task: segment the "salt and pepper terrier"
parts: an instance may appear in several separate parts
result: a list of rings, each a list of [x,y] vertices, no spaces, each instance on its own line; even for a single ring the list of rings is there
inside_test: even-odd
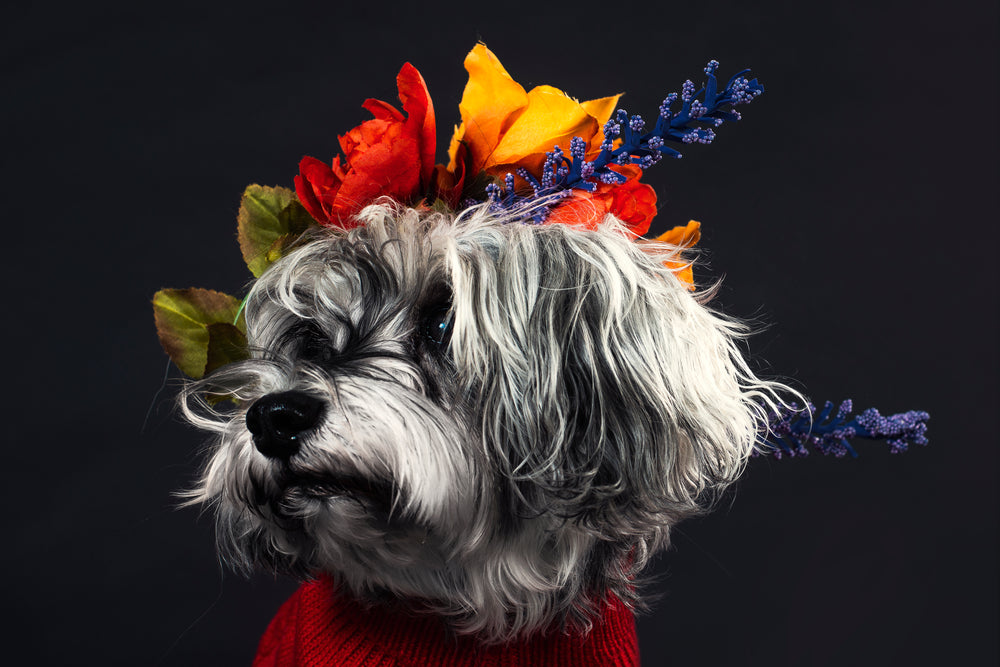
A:
[[[272,266],[254,285],[244,306],[251,359],[228,365],[183,391],[183,412],[193,424],[215,434],[204,473],[187,499],[214,509],[222,553],[241,568],[263,567],[295,574],[325,573],[356,599],[413,600],[443,616],[458,634],[473,634],[486,643],[509,641],[555,625],[586,631],[601,602],[613,595],[633,608],[641,605],[634,578],[668,542],[672,525],[703,510],[740,474],[785,387],[755,377],[737,347],[744,328],[705,306],[706,295],[693,292],[673,274],[681,249],[661,243],[637,241],[611,216],[593,230],[567,225],[520,224],[482,205],[456,214],[419,211],[384,202],[363,209],[356,229],[317,229],[302,246]]]

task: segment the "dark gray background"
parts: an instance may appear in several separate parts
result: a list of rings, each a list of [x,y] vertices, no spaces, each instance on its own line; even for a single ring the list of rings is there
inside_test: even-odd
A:
[[[705,224],[698,280],[726,277],[717,303],[728,313],[768,325],[750,344],[764,373],[794,379],[817,400],[852,397],[859,408],[931,411],[931,446],[892,457],[881,444],[860,445],[861,459],[756,460],[729,503],[707,518],[682,525],[651,590],[663,597],[638,626],[645,665],[993,665],[997,660],[996,480],[997,330],[996,5],[991,2],[956,2],[580,3],[547,9],[541,3],[456,5],[310,2],[267,5],[244,1],[224,10],[185,2],[154,10],[141,3],[24,3],[6,10],[0,29],[5,248],[4,333],[6,353],[3,577],[5,654],[12,664],[249,665],[261,631],[294,584],[260,575],[248,582],[222,569],[214,556],[211,520],[176,508],[171,494],[193,479],[201,436],[179,423],[171,404],[178,383],[155,339],[149,299],[160,286],[204,286],[241,294],[248,278],[234,236],[239,194],[248,182],[290,185],[302,154],[331,159],[337,136],[368,116],[359,106],[367,96],[395,102],[394,74],[406,59],[422,70],[436,105],[441,161],[466,78],[461,59],[479,38],[487,43],[521,84],[553,84],[582,99],[626,90],[623,107],[652,117],[661,98],[716,57],[723,76],[751,65],[768,90],[712,147],[691,146],[682,161],[662,163],[646,175],[661,197],[655,232],[695,217]]]

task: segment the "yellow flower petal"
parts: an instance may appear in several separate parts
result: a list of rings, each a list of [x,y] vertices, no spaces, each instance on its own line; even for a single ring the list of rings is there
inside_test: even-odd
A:
[[[459,126],[454,126],[452,138],[450,142],[448,151],[449,159],[447,170],[452,173],[455,173],[457,169],[456,159],[459,146],[463,143],[465,128],[464,123]]]
[[[598,124],[598,131],[589,141],[587,151],[588,155],[599,150],[601,144],[604,140],[603,128],[604,124],[608,121],[617,107],[622,94],[619,94],[611,96],[582,102],[581,105],[587,113],[594,117]]]
[[[589,141],[601,128],[597,120],[585,110],[581,104],[558,89],[550,86],[538,86],[527,94],[528,106],[502,137],[498,146],[484,166],[485,170],[495,165],[517,164],[534,171],[544,160],[544,153],[553,149],[556,144],[568,153],[570,140],[577,135]]]
[[[621,94],[611,96],[582,102],[581,105],[587,113],[594,117],[601,126],[609,120],[612,114],[617,107]]]
[[[455,173],[458,147],[463,143],[467,147],[470,173],[475,174],[481,171],[498,175],[522,166],[539,176],[545,153],[558,145],[568,153],[570,140],[576,135],[588,142],[588,154],[596,153],[603,139],[602,126],[610,118],[621,95],[605,97],[581,103],[552,86],[539,86],[526,93],[523,87],[515,82],[493,53],[484,44],[477,44],[464,61],[469,77],[460,106],[462,124],[456,128],[449,149],[449,171]]]
[[[523,87],[513,80],[496,57],[485,45],[480,43],[475,46],[465,59],[465,67],[469,74],[469,80],[464,91],[460,107],[462,125],[456,129],[449,152],[450,160],[449,170],[454,170],[455,153],[459,142],[463,142],[467,145],[471,159],[471,172],[476,174],[491,157],[501,138],[516,121],[529,104],[528,96]]]

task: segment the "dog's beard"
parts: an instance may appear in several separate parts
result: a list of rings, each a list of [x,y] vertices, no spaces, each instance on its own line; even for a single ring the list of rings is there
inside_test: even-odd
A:
[[[228,560],[245,569],[261,566],[303,574],[319,569],[343,577],[357,592],[397,588],[403,575],[442,570],[457,553],[468,548],[468,535],[476,530],[476,511],[485,492],[477,486],[479,463],[462,440],[469,440],[469,427],[459,424],[453,412],[426,397],[426,383],[415,381],[416,367],[375,355],[357,362],[347,375],[290,359],[253,360],[224,369],[211,381],[216,386],[255,387],[229,417],[197,498],[217,505],[220,544]],[[262,456],[245,424],[245,410],[257,398],[290,388],[326,399],[327,405],[320,425],[300,437],[299,451],[286,460]],[[409,583],[409,595],[429,597],[436,593],[417,579]],[[398,371],[390,378],[390,366]]]
[[[458,629],[498,641],[561,621],[585,627],[601,598],[611,593],[637,605],[635,577],[655,551],[667,546],[670,525],[701,510],[714,494],[737,477],[756,440],[765,409],[781,387],[754,378],[734,346],[739,327],[705,309],[662,263],[678,259],[674,248],[652,245],[640,249],[612,219],[598,230],[508,224],[477,208],[458,219],[381,206],[363,210],[364,226],[314,239],[272,267],[256,282],[245,308],[253,359],[226,367],[185,391],[184,412],[196,425],[219,434],[203,476],[189,498],[216,506],[221,550],[238,567],[262,566],[300,574],[326,571],[357,595],[413,599],[450,617]],[[301,435],[295,454],[284,457],[262,455],[248,429],[245,412],[258,399],[290,390],[323,401],[322,420]],[[240,406],[227,413],[203,400],[207,396],[227,396]],[[449,341],[438,336],[446,325],[454,328]]]

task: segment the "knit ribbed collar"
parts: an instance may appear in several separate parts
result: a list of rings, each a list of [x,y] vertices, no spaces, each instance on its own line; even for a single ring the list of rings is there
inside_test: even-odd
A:
[[[639,663],[634,619],[630,610],[616,597],[607,603],[601,616],[587,635],[573,634],[552,630],[534,635],[530,638],[502,645],[484,645],[471,636],[455,636],[440,617],[380,607],[371,608],[343,594],[329,577],[322,577],[302,585],[282,607],[269,626],[259,645],[254,667],[411,667],[438,666],[467,667],[637,667]]]

